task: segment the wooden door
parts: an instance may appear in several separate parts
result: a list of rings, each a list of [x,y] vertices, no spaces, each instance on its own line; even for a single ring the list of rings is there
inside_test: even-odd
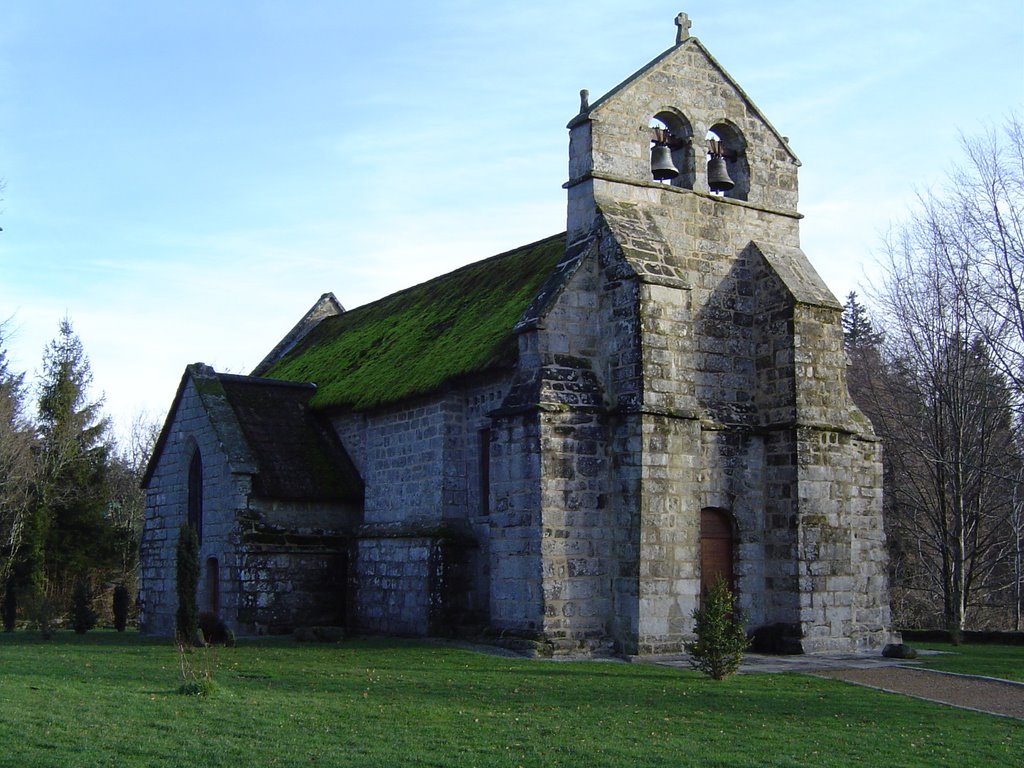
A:
[[[701,513],[700,535],[701,577],[701,595],[708,589],[718,576],[722,576],[735,596],[734,562],[733,561],[734,539],[731,521],[726,513],[715,509],[704,509]]]

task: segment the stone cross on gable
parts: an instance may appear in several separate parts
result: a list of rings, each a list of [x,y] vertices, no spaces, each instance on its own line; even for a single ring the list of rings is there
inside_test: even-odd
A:
[[[689,30],[692,25],[692,23],[687,14],[680,12],[675,18],[675,23],[678,28],[677,31],[676,43],[679,44],[689,38]]]

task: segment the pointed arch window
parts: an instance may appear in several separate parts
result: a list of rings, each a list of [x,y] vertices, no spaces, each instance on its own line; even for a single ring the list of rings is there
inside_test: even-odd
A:
[[[198,448],[193,452],[189,467],[188,482],[187,521],[195,531],[200,544],[202,543],[203,517],[203,472],[201,455]]]

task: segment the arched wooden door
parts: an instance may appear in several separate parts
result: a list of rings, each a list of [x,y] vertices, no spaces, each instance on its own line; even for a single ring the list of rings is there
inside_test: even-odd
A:
[[[708,508],[701,511],[700,536],[701,594],[708,590],[718,576],[722,576],[735,596],[735,583],[733,553],[734,549],[734,539],[732,523],[728,515],[721,510]]]

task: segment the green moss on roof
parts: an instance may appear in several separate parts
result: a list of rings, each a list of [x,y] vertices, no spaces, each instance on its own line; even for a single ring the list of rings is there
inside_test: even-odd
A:
[[[464,267],[458,270],[321,322],[299,345],[264,374],[267,378],[314,382],[318,390],[309,404],[316,408],[351,408],[362,411],[432,391],[455,378],[515,363],[517,351],[513,327],[542,286],[564,252],[564,233]]]

